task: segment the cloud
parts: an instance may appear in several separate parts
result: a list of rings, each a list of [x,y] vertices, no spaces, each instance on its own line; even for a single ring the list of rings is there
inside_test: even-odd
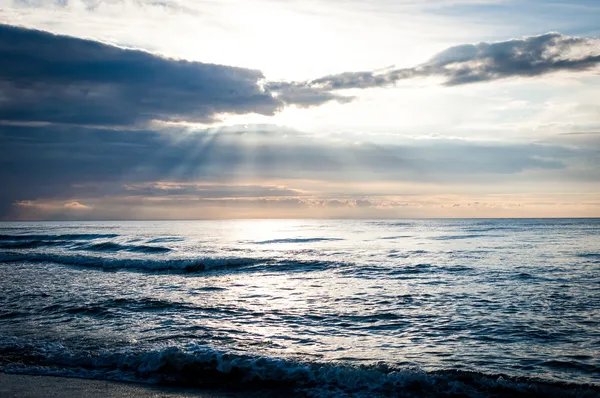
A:
[[[95,41],[56,35],[45,32],[4,25],[0,26],[0,119],[6,121],[31,122],[48,122],[87,125],[134,125],[152,120],[210,122],[220,113],[242,114],[254,113],[273,115],[284,104],[259,86],[264,77],[260,71],[167,58],[144,51],[119,47]]]
[[[493,43],[482,43],[475,45],[463,45],[450,48],[438,54],[427,63],[421,67],[424,74],[439,74],[445,76],[447,85],[455,85],[475,82],[495,80],[510,77],[526,77],[537,76],[559,71],[581,71],[597,67],[600,63],[600,40],[566,36],[559,33],[548,33],[543,35],[529,37],[524,39]]]
[[[600,64],[600,48],[598,40],[566,36],[554,33],[503,42],[460,45],[443,51],[424,64],[411,68],[386,70],[382,72],[347,72],[304,82],[266,81],[261,71],[249,69],[168,58],[141,50],[119,47],[101,42],[51,34],[51,33],[0,24],[0,56],[3,61],[0,65],[0,122],[25,123],[40,122],[81,125],[120,126],[139,126],[154,120],[212,123],[223,114],[249,114],[273,115],[286,106],[310,107],[333,101],[343,103],[352,101],[355,97],[339,94],[339,90],[386,87],[405,79],[436,76],[444,78],[444,84],[450,86],[520,76],[536,76],[557,71],[578,71],[590,69]]]
[[[311,81],[291,83],[270,83],[268,88],[280,93],[280,97],[292,102],[306,102],[310,99],[322,100],[328,98],[343,101],[340,97],[331,97],[336,90],[377,88],[390,86],[401,80],[423,77],[443,77],[445,86],[452,86],[478,82],[486,82],[513,77],[532,77],[560,71],[576,72],[595,68],[600,65],[600,40],[567,36],[554,32],[536,36],[492,43],[467,44],[451,47],[437,54],[427,62],[412,68],[394,69],[378,72],[369,71],[357,72],[348,72],[322,77]]]
[[[296,178],[335,179],[381,179],[385,180],[428,179],[437,176],[454,176],[484,174],[514,174],[529,169],[543,169],[556,170],[564,167],[563,160],[576,154],[564,147],[551,145],[484,143],[455,140],[410,140],[402,144],[375,144],[367,142],[358,143],[323,137],[274,131],[255,130],[250,126],[239,126],[237,130],[224,131],[171,129],[162,131],[122,131],[90,128],[57,126],[32,127],[22,126],[0,126],[0,156],[3,168],[0,172],[4,178],[26,181],[43,185],[51,182],[112,181],[119,179],[126,183],[153,182],[159,180],[178,182],[216,181],[223,183],[229,180],[255,178],[262,179]],[[174,193],[184,190],[199,190],[203,187],[186,185],[161,187]]]
[[[332,88],[325,88],[313,83],[307,84],[288,82],[270,82],[265,85],[269,90],[273,92],[276,97],[284,103],[290,105],[295,105],[301,108],[306,108],[332,101],[336,101],[340,103],[348,103],[355,99],[354,97],[339,95],[332,93]]]
[[[301,107],[315,106],[333,100],[348,102],[349,98],[306,88],[297,88],[287,82],[266,85],[262,71],[169,58],[137,49],[125,48],[97,41],[53,34],[47,32],[0,24],[0,57],[3,61],[0,65],[0,121],[25,123],[38,122],[84,125],[116,126],[143,125],[152,120],[212,123],[222,114],[253,114],[273,115],[287,105],[295,104]]]
[[[97,200],[107,197],[135,197],[149,200],[166,197],[210,200],[260,198],[305,198],[324,188],[309,182],[298,187],[283,181],[319,181],[326,185],[337,184],[329,193],[339,199],[353,187],[376,182],[422,184],[496,184],[500,187],[531,182],[598,181],[598,146],[574,147],[565,135],[559,144],[492,143],[437,139],[420,140],[412,139],[397,144],[377,145],[367,142],[359,143],[308,135],[258,127],[242,126],[215,133],[211,130],[124,131],[70,126],[16,126],[0,125],[0,217],[7,214],[16,201],[56,200],[63,204],[75,201],[86,206],[93,206],[89,198]],[[370,207],[370,202],[364,196],[378,193],[370,188],[350,198],[356,207]]]
[[[180,182],[158,181],[156,182],[151,182],[127,184],[123,185],[124,193],[128,196],[159,197],[169,196],[170,197],[193,197],[199,199],[234,198],[275,197],[304,195],[302,191],[288,188],[283,186],[242,184],[236,185],[190,182]]]
[[[65,208],[74,209],[87,209],[90,207],[77,201],[70,201],[72,202],[65,203],[64,206]]]
[[[99,199],[89,199],[93,205],[84,212],[63,207],[60,201],[40,200],[17,204],[15,218],[22,219],[66,220],[73,219],[103,219],[107,220],[128,219],[195,219],[236,218],[288,218],[292,216],[303,218],[311,217],[324,218],[371,218],[420,217],[505,217],[592,216],[597,215],[600,204],[597,195],[573,195],[566,197],[547,195],[489,195],[439,195],[429,196],[425,195],[380,199],[368,199],[369,204],[364,206],[358,205],[359,200],[328,198],[296,198],[292,197],[278,198],[212,199],[173,198],[167,197],[156,200],[148,200],[142,197],[111,197]]]

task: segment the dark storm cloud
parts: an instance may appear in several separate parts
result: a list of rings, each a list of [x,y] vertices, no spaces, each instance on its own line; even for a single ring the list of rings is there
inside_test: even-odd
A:
[[[581,71],[597,67],[600,63],[600,45],[599,40],[565,36],[559,33],[548,33],[523,39],[492,43],[467,44],[451,47],[437,54],[429,61],[413,68],[395,69],[379,72],[348,72],[327,76],[307,82],[285,83],[270,83],[269,88],[280,93],[280,97],[293,103],[297,98],[306,100],[307,97],[323,100],[335,90],[376,88],[389,86],[399,81],[419,77],[444,77],[447,86],[489,81],[512,77],[531,77],[559,71]]]
[[[399,181],[445,183],[489,183],[493,181],[511,181],[524,170],[539,170],[543,172],[537,179],[561,180],[560,173],[575,159],[597,159],[598,151],[589,149],[577,150],[558,145],[512,144],[490,144],[442,140],[414,140],[402,145],[384,145],[346,143],[282,131],[267,130],[261,131],[230,129],[226,132],[214,133],[202,131],[189,134],[182,130],[164,132],[148,131],[123,131],[63,126],[26,127],[2,125],[0,129],[0,217],[6,217],[14,202],[32,200],[72,200],[121,196],[151,197],[190,196],[204,199],[287,196],[302,196],[298,191],[283,187],[270,187],[266,184],[239,186],[240,181],[261,181],[295,179],[343,182],[380,181]]]
[[[122,48],[97,42],[4,25],[0,26],[0,120],[28,122],[35,121],[92,125],[129,125],[154,119],[210,122],[217,113],[258,113],[268,115],[274,114],[284,104],[262,89],[258,83],[264,78],[260,71],[226,66],[172,59],[142,51]]]
[[[382,72],[348,72],[304,82],[266,82],[261,71],[173,59],[139,50],[123,48],[98,42],[5,25],[0,25],[0,122],[45,122],[67,124],[111,126],[142,125],[151,120],[201,122],[212,122],[220,113],[272,115],[287,105],[310,107],[331,101],[348,102],[355,98],[338,94],[336,90],[359,89],[390,86],[398,81],[417,77],[444,76],[446,85],[456,85],[519,76],[535,76],[561,70],[570,71],[590,69],[600,64],[600,55],[596,41],[553,33],[517,40],[452,47],[436,55],[428,62],[413,68],[387,70]]]

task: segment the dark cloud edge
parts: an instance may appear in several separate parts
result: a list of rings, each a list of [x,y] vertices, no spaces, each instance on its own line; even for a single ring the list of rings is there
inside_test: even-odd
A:
[[[556,32],[492,43],[467,44],[451,47],[437,54],[425,63],[411,68],[341,73],[304,82],[266,81],[262,72],[258,70],[177,59],[139,49],[119,46],[105,42],[68,36],[0,23],[0,92],[7,99],[0,106],[0,123],[46,123],[91,126],[134,126],[145,125],[154,120],[180,122],[214,123],[220,114],[242,114],[255,113],[270,116],[287,106],[310,107],[332,101],[351,102],[355,97],[339,94],[343,90],[389,87],[402,80],[427,77],[442,77],[444,85],[449,86],[486,82],[515,77],[536,77],[559,71],[579,72],[594,69],[600,65],[600,40],[562,35]],[[574,55],[574,50],[584,50],[582,54]]]

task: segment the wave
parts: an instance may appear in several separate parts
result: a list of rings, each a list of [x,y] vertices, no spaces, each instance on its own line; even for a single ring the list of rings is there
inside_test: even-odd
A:
[[[383,275],[390,279],[408,279],[421,278],[426,275],[437,274],[442,275],[446,274],[453,275],[459,273],[461,274],[473,272],[476,270],[471,267],[458,265],[454,266],[446,266],[434,265],[427,263],[417,263],[415,264],[398,264],[390,267],[370,266],[366,265],[358,268],[354,267],[341,267],[340,274],[345,275],[351,275],[367,279],[374,279],[379,278]],[[432,280],[423,283],[439,284],[440,282],[436,280]]]
[[[181,302],[170,301],[146,297],[147,298],[115,298],[107,300],[101,304],[102,307],[109,308],[121,307],[137,311],[149,311],[165,309],[173,310],[196,309],[197,308]]]
[[[369,223],[369,224],[379,226],[391,227],[400,226],[404,227],[405,226],[415,226],[415,222],[408,222],[388,221],[374,221]]]
[[[176,271],[190,273],[206,271],[232,267],[236,267],[251,266],[272,261],[272,259],[268,259],[233,257],[222,257],[224,258],[211,257],[191,259],[139,259],[117,258],[108,258],[95,256],[54,254],[40,253],[6,253],[0,255],[0,263],[28,262],[33,263],[52,263],[71,266],[112,270],[163,271]]]
[[[502,397],[597,397],[600,392],[600,387],[595,385],[573,384],[537,379],[454,370],[425,371],[415,368],[401,368],[385,363],[370,365],[354,366],[347,363],[312,362],[232,353],[216,350],[197,344],[190,344],[183,347],[174,346],[143,352],[121,350],[114,352],[74,352],[59,344],[48,345],[43,347],[12,343],[0,347],[0,370],[12,373],[46,374],[176,385],[192,387],[261,388],[285,388],[303,395],[320,397],[333,396],[386,396],[409,397],[421,396]]]
[[[287,243],[307,243],[311,242],[332,241],[339,241],[345,239],[337,238],[291,238],[287,239],[277,239],[261,241],[253,242],[259,244],[266,244]]]
[[[164,237],[162,238],[155,238],[147,241],[147,243],[160,243],[179,242],[184,241],[184,238],[178,237]]]
[[[34,309],[30,308],[19,310],[0,308],[0,320],[5,319],[26,318],[33,315],[52,316],[55,321],[63,315],[70,320],[75,316],[83,316],[95,318],[103,321],[110,318],[128,319],[132,314],[147,313],[173,313],[180,317],[185,312],[197,314],[211,314],[210,316],[217,314],[224,314],[230,316],[239,314],[257,316],[265,314],[246,309],[227,306],[210,305],[210,303],[198,304],[144,297],[135,298],[126,296],[117,298],[92,301],[72,301],[54,302],[48,305]],[[216,292],[226,290],[222,288],[211,289],[201,288],[199,290]],[[162,339],[173,339],[172,335],[160,337]]]
[[[160,246],[138,245],[123,245],[113,242],[103,242],[94,244],[79,245],[77,248],[81,250],[103,252],[114,252],[123,251],[152,254],[153,253],[166,253],[171,251],[171,249],[166,247]]]
[[[467,232],[471,232],[480,233],[485,232],[500,231],[498,232],[507,231],[516,231],[521,230],[524,228],[520,226],[515,226],[497,225],[499,226],[485,227],[464,228],[463,231]]]
[[[587,258],[600,258],[600,253],[581,253],[576,255],[578,256],[576,257]]]
[[[118,237],[120,235],[114,234],[62,234],[54,235],[50,234],[44,235],[12,235],[0,234],[0,242],[5,241],[66,241],[73,240],[71,241],[85,240],[106,239]]]
[[[162,246],[138,245],[124,245],[114,242],[107,241],[96,243],[90,243],[90,241],[112,237],[118,235],[36,235],[32,237],[37,238],[43,237],[45,239],[24,239],[25,237],[29,238],[33,235],[8,235],[12,238],[4,240],[0,239],[0,249],[34,249],[52,247],[62,247],[69,246],[74,250],[82,250],[96,252],[113,252],[124,251],[136,253],[144,253],[151,254],[168,253],[172,249]],[[20,238],[13,239],[17,236]]]
[[[71,241],[49,240],[19,240],[15,241],[0,241],[0,249],[31,249],[43,247],[56,247],[63,246],[71,244]]]
[[[38,263],[53,263],[68,266],[97,269],[108,271],[125,270],[135,272],[165,272],[196,273],[236,269],[252,268],[263,265],[260,269],[267,269],[278,272],[304,272],[319,271],[334,267],[342,268],[353,264],[340,262],[280,259],[270,258],[235,257],[217,257],[166,259],[148,259],[104,257],[89,255],[70,255],[46,253],[32,253],[11,252],[0,254],[0,263],[15,263],[19,262]]]
[[[477,234],[468,234],[464,235],[447,235],[435,237],[432,237],[429,239],[434,240],[452,240],[469,239],[487,237],[498,237],[499,235]]]
[[[97,302],[80,303],[72,304],[66,303],[54,304],[44,307],[39,312],[43,314],[58,314],[85,315],[103,318],[109,317],[115,313],[115,310],[120,309],[131,312],[177,311],[188,310],[200,310],[204,308],[196,307],[181,302],[171,301],[149,298],[130,298],[124,297],[120,298],[109,299]],[[13,318],[21,314],[12,315]],[[11,316],[8,312],[6,316]],[[0,311],[0,318],[2,314]]]

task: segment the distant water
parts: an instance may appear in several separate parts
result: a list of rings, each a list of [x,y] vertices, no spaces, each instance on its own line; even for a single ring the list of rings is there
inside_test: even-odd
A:
[[[532,396],[600,396],[600,219],[579,219],[569,220],[284,221],[104,222],[0,223],[0,367],[1,371],[218,387],[252,388],[283,387],[307,396]]]

